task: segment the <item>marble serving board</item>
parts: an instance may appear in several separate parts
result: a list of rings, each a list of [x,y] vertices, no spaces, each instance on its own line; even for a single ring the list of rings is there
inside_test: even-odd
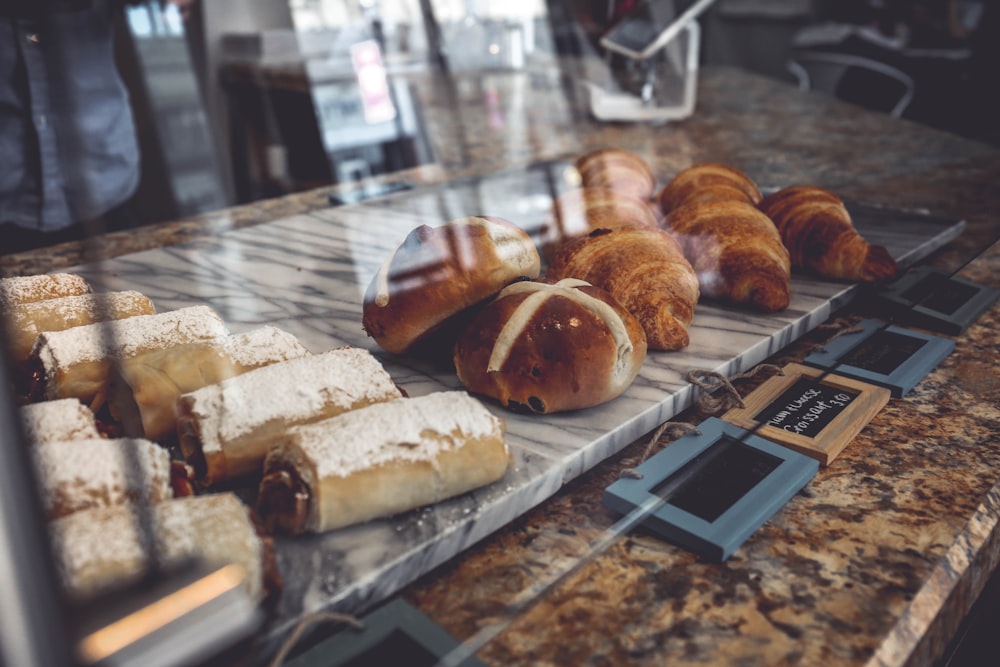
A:
[[[358,614],[548,498],[569,481],[676,415],[696,398],[696,389],[684,379],[689,370],[702,369],[730,375],[749,369],[815,327],[851,298],[858,286],[795,275],[792,281],[792,302],[784,312],[766,315],[706,302],[698,305],[691,331],[691,346],[680,352],[651,352],[634,384],[618,399],[588,410],[543,416],[519,415],[487,402],[494,412],[505,419],[514,462],[506,477],[493,485],[437,505],[392,518],[316,536],[275,540],[285,587],[267,636],[276,641],[304,614],[325,609]],[[370,349],[380,358],[396,382],[411,396],[462,387],[451,369],[385,354],[366,336],[361,325],[361,297],[375,271],[412,228],[420,224],[437,225],[467,215],[484,214],[505,217],[537,235],[545,224],[554,196],[571,184],[564,177],[566,164],[550,163],[474,181],[419,189],[359,204],[299,215],[187,244],[142,252],[75,269],[103,289],[136,289],[150,296],[161,311],[199,304],[210,304],[236,333],[270,323],[294,334],[315,353],[346,344]],[[965,223],[914,213],[852,205],[858,228],[875,243],[884,244],[903,266],[910,265],[961,233]]]

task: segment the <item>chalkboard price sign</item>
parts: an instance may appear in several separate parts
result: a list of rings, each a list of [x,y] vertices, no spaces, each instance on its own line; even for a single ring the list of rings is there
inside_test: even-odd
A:
[[[888,401],[890,396],[889,390],[837,374],[825,374],[822,370],[798,364],[789,364],[783,368],[783,375],[772,377],[743,401],[745,406],[728,411],[722,419],[748,429],[755,429],[761,436],[781,443],[816,459],[826,466],[849,444]]]
[[[771,473],[782,462],[779,458],[740,442],[732,437],[724,436],[713,443],[704,451],[662,482],[653,488],[653,493],[663,498],[666,502],[706,521],[713,522]]]
[[[973,285],[961,282],[943,274],[931,272],[922,275],[914,285],[902,291],[902,299],[916,307],[921,306],[930,310],[947,315],[952,315],[974,298],[978,290]]]
[[[903,323],[958,336],[1000,297],[1000,291],[944,272],[927,266],[923,266],[909,271],[876,295],[877,305],[887,307],[896,319]]]
[[[884,375],[890,375],[894,372],[906,361],[926,345],[927,340],[896,331],[891,331],[887,329],[880,329],[864,340],[859,343],[841,359],[840,363]]]
[[[892,325],[873,319],[859,322],[859,330],[842,335],[830,341],[825,348],[806,357],[804,361],[808,365],[829,370],[841,375],[888,388],[896,398],[905,395],[954,350],[955,342],[949,339]]]
[[[766,408],[759,414],[754,417],[755,420],[791,433],[811,438],[817,437],[834,419],[857,398],[859,392],[825,384],[823,381],[803,376],[797,380]]]
[[[683,436],[639,466],[636,477],[623,477],[606,488],[603,498],[604,505],[627,516],[673,543],[714,561],[723,561],[758,528],[783,506],[816,475],[819,465],[816,460],[712,416],[697,426],[697,432]]]

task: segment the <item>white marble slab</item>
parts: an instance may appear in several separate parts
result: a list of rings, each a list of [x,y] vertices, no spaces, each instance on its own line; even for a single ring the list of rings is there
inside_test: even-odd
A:
[[[506,420],[515,462],[507,476],[497,484],[429,508],[324,535],[276,541],[285,588],[270,630],[272,641],[284,634],[303,613],[325,609],[359,613],[554,494],[564,484],[680,412],[695,399],[694,389],[684,378],[690,369],[706,369],[729,375],[749,369],[815,327],[854,295],[856,286],[794,276],[791,307],[781,313],[764,315],[709,303],[699,304],[691,331],[691,346],[680,352],[651,352],[635,384],[616,400],[589,410],[540,417],[514,414],[492,404],[492,409]],[[452,370],[383,354],[366,336],[361,325],[361,296],[375,270],[413,227],[475,214],[499,215],[537,233],[552,201],[552,188],[561,189],[561,165],[555,164],[451,186],[413,191],[374,202],[288,218],[194,243],[139,253],[76,269],[105,289],[136,289],[150,296],[161,311],[203,303],[213,306],[236,333],[269,323],[293,333],[315,353],[345,344],[371,348],[383,361],[395,380],[411,395],[461,387]],[[903,265],[910,265],[959,234],[965,224],[917,214],[853,207],[860,231],[886,246]]]

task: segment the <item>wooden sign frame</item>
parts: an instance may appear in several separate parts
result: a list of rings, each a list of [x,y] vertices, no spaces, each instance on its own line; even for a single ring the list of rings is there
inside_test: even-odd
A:
[[[877,294],[876,299],[889,307],[896,319],[909,324],[951,335],[959,335],[1000,298],[1000,290],[954,276],[926,265],[909,271]],[[952,290],[961,290],[966,298],[956,305],[954,295],[941,294],[943,302],[955,305],[949,312],[921,303],[912,293],[926,281],[938,281],[942,286],[932,289],[932,294],[939,292],[946,286]]]
[[[710,417],[697,426],[698,433],[686,434],[637,467],[638,478],[623,477],[606,488],[603,497],[604,506],[623,514],[644,513],[637,521],[670,542],[715,562],[723,562],[751,535],[783,506],[817,474],[820,465],[813,459],[750,433],[743,429],[715,417]],[[699,465],[709,466],[713,462],[705,457],[714,445],[734,443],[750,455],[768,460],[767,471],[750,480],[749,488],[736,490],[734,499],[724,499],[709,520],[685,508],[685,503],[671,502],[670,496],[659,490],[676,478],[681,480],[679,487],[689,480],[698,483]],[[719,494],[724,496],[729,488],[713,486],[703,495]]]
[[[782,444],[815,459],[824,466],[829,465],[887,403],[890,397],[891,390],[837,374],[830,374],[820,369],[793,363],[782,368],[784,374],[770,378],[744,400],[744,407],[731,409],[721,419],[753,431],[763,437]],[[767,409],[789,389],[803,378],[818,380],[820,385],[853,395],[852,399],[824,425],[816,436],[806,435],[758,421],[757,417]]]
[[[823,351],[812,353],[803,360],[805,364],[835,372],[842,375],[888,388],[894,398],[904,396],[956,349],[954,340],[888,324],[879,320],[869,319],[860,322],[861,331],[845,334],[827,343]],[[884,333],[900,336],[923,343],[889,372],[882,372],[850,363],[851,355],[867,342]]]

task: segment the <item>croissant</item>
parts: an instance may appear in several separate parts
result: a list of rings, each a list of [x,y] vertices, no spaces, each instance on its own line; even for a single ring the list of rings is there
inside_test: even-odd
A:
[[[720,200],[688,203],[672,211],[665,217],[665,222],[681,245],[698,278],[702,294],[708,297],[745,305],[767,312],[779,311],[788,306],[790,299],[790,258],[773,222],[750,203]]]
[[[660,190],[656,197],[657,202],[665,215],[683,204],[697,201],[736,200],[756,205],[760,203],[762,196],[758,186],[743,172],[733,167],[715,163],[700,163],[684,169]]]
[[[646,335],[648,349],[675,350],[686,347],[689,343],[688,327],[691,323],[699,296],[698,278],[677,242],[669,233],[659,228],[637,227],[619,227],[611,229],[596,229],[586,236],[564,243],[552,259],[546,276],[552,278],[577,278],[604,289],[638,320]]]
[[[564,242],[587,234],[594,229],[627,226],[642,226],[656,229],[659,225],[659,216],[654,204],[647,200],[643,200],[628,193],[619,192],[607,187],[582,187],[565,192],[556,199],[552,208],[552,224],[546,230],[539,244],[543,254],[548,260],[557,247]]]
[[[790,254],[793,267],[811,272],[829,278],[868,282],[877,282],[894,279],[898,269],[895,261],[884,247],[871,244],[855,229],[850,214],[840,198],[829,190],[809,185],[798,185],[784,188],[765,197],[759,205],[761,211],[773,220]]]
[[[623,149],[609,148],[602,148],[584,154],[577,158],[575,165],[580,177],[580,182],[583,187],[605,187],[624,194],[630,194],[642,200],[650,200],[655,192],[657,181],[654,173],[646,161],[636,154]]]

